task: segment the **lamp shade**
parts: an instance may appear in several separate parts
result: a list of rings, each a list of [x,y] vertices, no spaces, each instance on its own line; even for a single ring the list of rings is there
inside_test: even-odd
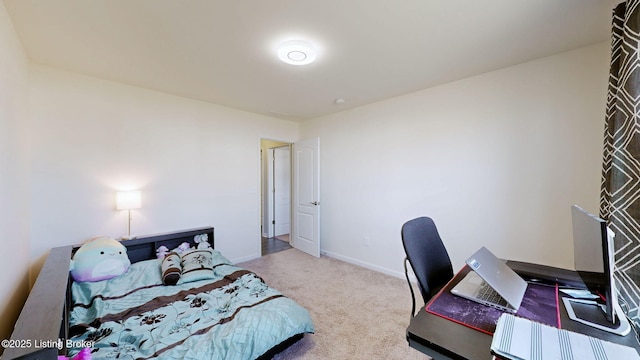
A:
[[[117,210],[121,210],[136,209],[141,208],[141,191],[127,191],[123,192],[116,192],[116,206]]]

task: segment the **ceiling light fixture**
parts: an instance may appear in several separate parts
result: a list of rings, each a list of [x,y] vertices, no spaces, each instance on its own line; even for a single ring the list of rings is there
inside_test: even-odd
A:
[[[294,65],[305,65],[313,62],[316,58],[316,51],[310,43],[298,40],[293,40],[282,43],[278,49],[278,56],[283,62]]]

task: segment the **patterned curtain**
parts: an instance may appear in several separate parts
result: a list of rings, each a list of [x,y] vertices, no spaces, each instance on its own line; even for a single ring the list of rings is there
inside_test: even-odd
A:
[[[604,147],[602,184],[600,200],[600,217],[608,221],[609,226],[615,233],[615,245],[616,279],[621,296],[628,305],[629,317],[638,322],[640,318],[640,120],[640,0],[630,0],[620,4],[613,10],[611,66],[608,89]]]

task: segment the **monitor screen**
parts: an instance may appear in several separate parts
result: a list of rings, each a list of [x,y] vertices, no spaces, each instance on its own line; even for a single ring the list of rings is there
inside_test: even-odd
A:
[[[593,293],[601,296],[605,316],[609,322],[615,323],[615,315],[614,310],[617,299],[613,276],[614,265],[613,254],[613,238],[606,225],[606,221],[574,205],[572,209],[572,217],[574,248],[574,261],[576,270],[589,290]]]

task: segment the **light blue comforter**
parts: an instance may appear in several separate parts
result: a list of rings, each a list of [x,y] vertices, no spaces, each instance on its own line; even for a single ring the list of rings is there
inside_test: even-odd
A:
[[[159,260],[149,260],[133,264],[126,273],[114,279],[92,283],[72,283],[73,305],[70,317],[70,337],[79,347],[70,349],[70,354],[76,353],[85,345],[91,348],[93,359],[145,359],[157,357],[172,359],[255,359],[274,346],[297,334],[314,332],[314,326],[307,310],[268,286],[255,274],[235,266],[214,250],[214,278],[173,286],[162,285]]]

